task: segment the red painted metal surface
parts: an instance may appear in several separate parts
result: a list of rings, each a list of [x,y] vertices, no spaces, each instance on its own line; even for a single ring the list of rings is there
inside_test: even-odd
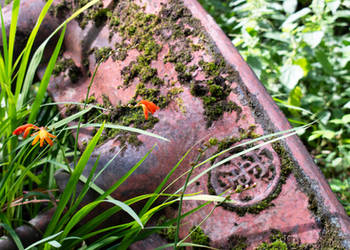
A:
[[[146,88],[157,88],[161,95],[167,96],[169,89],[179,88],[183,89],[153,116],[160,120],[149,131],[168,138],[171,142],[166,142],[143,135],[136,137],[143,143],[138,146],[127,143],[123,151],[97,180],[96,184],[106,189],[122,176],[135,164],[156,144],[156,148],[140,167],[113,195],[117,199],[124,200],[138,195],[152,192],[188,149],[195,145],[194,149],[184,160],[173,176],[178,176],[188,170],[192,163],[198,156],[198,148],[205,149],[200,160],[208,158],[218,150],[216,146],[206,146],[209,138],[214,137],[221,141],[230,138],[238,138],[236,144],[248,140],[241,134],[266,134],[291,128],[287,120],[246,63],[212,18],[207,14],[196,0],[178,1],[170,1],[137,0],[132,2],[145,7],[137,11],[159,15],[161,24],[163,18],[171,18],[174,26],[181,25],[183,33],[189,30],[189,36],[171,37],[175,30],[165,25],[152,35],[155,42],[162,46],[156,58],[152,59],[149,66],[156,70],[158,77],[163,80],[164,84],[156,86],[145,80]],[[350,221],[318,168],[296,135],[284,140],[282,144],[293,163],[293,173],[284,176],[286,155],[276,152],[276,148],[269,145],[239,157],[203,176],[187,189],[188,193],[201,192],[219,194],[228,188],[237,189],[239,185],[247,190],[231,196],[234,203],[228,205],[216,207],[213,213],[201,226],[204,232],[210,239],[211,246],[226,249],[234,246],[238,238],[245,238],[250,250],[264,241],[268,241],[272,230],[278,230],[289,235],[291,239],[299,243],[317,244],[324,238],[326,228],[325,221],[331,225],[336,236],[341,238],[341,243],[344,248],[350,248]],[[111,31],[110,20],[98,27],[91,19],[83,30],[75,20],[68,25],[63,58],[72,60],[82,73],[76,82],[72,82],[66,71],[53,78],[48,90],[56,102],[84,101],[97,58],[89,51],[95,48],[112,47],[114,55],[119,55],[121,48],[116,48],[114,44],[130,44],[132,39],[123,37],[121,32]],[[127,54],[123,60],[110,57],[101,64],[91,88],[98,102],[103,103],[103,95],[107,95],[112,104],[126,107],[135,94],[138,84],[143,81],[141,76],[135,77],[126,86],[123,71],[146,52],[135,47],[128,49]],[[226,112],[218,119],[208,125],[207,108],[200,97],[193,95],[193,85],[203,86],[207,81],[215,81],[223,87],[228,86],[232,89],[224,101],[235,103],[239,108]],[[123,146],[117,135],[97,148],[85,171],[87,176],[98,155],[101,155],[99,169],[112,158]],[[181,84],[181,76],[175,62],[164,60],[171,49],[175,51],[190,51],[190,60],[185,62],[186,67],[199,66],[191,72],[191,79]],[[185,237],[192,227],[197,225],[216,205],[211,204],[183,220],[180,237]],[[215,77],[208,74],[200,61],[219,63],[216,58],[225,58],[226,68]],[[114,14],[123,14],[123,10],[127,7],[127,2],[121,2],[116,6],[110,1],[103,1],[105,8],[117,10]],[[83,144],[91,138],[92,130],[86,129],[79,135],[79,144],[83,149]],[[201,202],[184,202],[184,213],[203,203]],[[183,177],[166,192],[175,191],[185,182]],[[193,177],[211,166],[212,162],[204,165],[194,171]],[[268,199],[269,206],[257,213],[248,208],[263,206]],[[185,46],[189,42],[200,47],[195,50]],[[167,215],[172,216],[176,212],[171,208],[167,208]],[[68,107],[60,105],[60,110],[64,116]],[[57,180],[60,186],[64,186],[63,176]],[[154,245],[160,244],[149,240],[144,246],[150,247],[151,241]],[[138,243],[133,249],[142,249],[142,243]],[[200,21],[191,23],[192,17]],[[86,60],[90,65],[85,68]],[[136,100],[140,100],[141,96],[136,96]],[[233,155],[233,151],[224,156]]]

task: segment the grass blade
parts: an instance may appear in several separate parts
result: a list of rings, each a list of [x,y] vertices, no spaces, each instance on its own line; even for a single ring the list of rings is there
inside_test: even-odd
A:
[[[69,123],[83,115],[88,112],[92,109],[92,107],[88,107],[90,108],[81,111],[77,113],[63,119],[47,127],[49,128],[47,129],[54,130]]]
[[[25,79],[24,88],[28,88],[32,82],[34,78],[35,73],[40,62],[41,61],[44,50],[47,44],[54,35],[68,23],[84,11],[90,7],[100,1],[98,0],[93,0],[89,2],[85,5],[85,6],[78,10],[74,13],[67,19],[53,32],[50,35],[39,47],[35,52],[31,61],[28,68],[26,77]],[[22,105],[23,104],[24,100],[20,100]],[[52,2],[52,0],[49,1]]]
[[[106,129],[107,128],[118,129],[141,134],[149,136],[166,141],[171,141],[166,138],[150,132],[144,130],[131,127],[124,126],[120,125],[110,124],[109,123],[105,124]],[[92,123],[90,124],[82,124],[81,123],[80,128],[89,127],[99,127],[102,125],[97,123]],[[65,129],[75,129],[79,127],[76,124],[75,126],[71,126]]]
[[[254,146],[250,148],[244,150],[231,156],[224,159],[219,162],[216,163],[209,167],[188,182],[188,185],[192,184],[205,174],[206,174],[213,169],[235,158],[245,154],[261,147],[269,144],[283,139],[293,135],[297,134],[296,130],[295,132],[290,133],[268,141]],[[179,192],[184,188],[182,187],[175,192],[175,194]],[[195,168],[200,165],[202,165],[202,163],[195,165]]]
[[[14,46],[16,34],[18,17],[19,13],[20,2],[19,0],[15,0],[13,1],[11,21],[10,28],[9,37],[8,52],[7,69],[7,73],[9,77],[11,70],[12,72],[12,62],[13,58]]]
[[[0,223],[0,227],[3,227],[9,234],[19,250],[24,250],[24,248],[19,238],[14,229],[12,229],[9,225],[4,223]]]
[[[61,234],[62,234],[62,230],[61,232],[59,232],[55,234],[44,238],[32,244],[23,250],[29,250],[41,244],[49,241],[55,238]]]
[[[46,237],[53,233],[56,227],[57,228],[60,216],[61,216],[67,203],[74,192],[78,181],[97,143],[101,135],[104,128],[103,124],[86,148],[72,174],[61,197],[57,208],[46,231],[44,236]]]
[[[104,199],[118,188],[133,172],[143,163],[148,156],[153,150],[155,148],[155,144],[145,155],[142,159],[137,162],[129,171],[114,184],[102,195],[96,200],[100,200]]]
[[[64,228],[64,232],[61,237],[64,237],[68,235],[68,234],[79,221],[83,218],[90,212],[99,204],[103,202],[107,202],[119,207],[127,213],[139,224],[142,229],[143,225],[140,219],[137,215],[133,209],[123,202],[116,200],[99,200],[90,203],[86,205],[82,208],[76,213],[74,215],[70,220],[66,227]]]
[[[54,0],[48,0],[44,6],[30,35],[28,39],[25,47],[21,54],[23,56],[18,72],[16,83],[15,97],[17,101],[17,109],[19,109],[23,106],[23,102],[24,102],[28,94],[30,86],[32,82],[34,75],[36,72],[36,68],[32,71],[26,70],[31,53],[31,50],[33,46],[35,38],[39,30],[41,24],[53,1]],[[22,90],[23,80],[26,72],[28,77],[25,79],[23,88]],[[18,97],[21,92],[21,98]],[[16,64],[20,61],[17,60],[15,64]],[[40,64],[41,59],[38,58]]]
[[[0,4],[1,9],[0,7],[1,26],[2,35],[3,47],[3,52],[4,60],[5,64],[8,64],[8,53],[7,40],[7,36],[6,32],[5,25],[2,12],[2,8]]]
[[[66,26],[64,26],[64,28],[61,33],[60,37],[58,41],[54,51],[51,57],[40,84],[36,97],[32,106],[30,115],[28,121],[28,123],[33,123],[36,118],[36,117],[39,112],[40,106],[42,102],[44,99],[48,84],[49,84],[50,78],[54,67],[61,48],[62,42],[63,44],[64,35],[66,30]]]

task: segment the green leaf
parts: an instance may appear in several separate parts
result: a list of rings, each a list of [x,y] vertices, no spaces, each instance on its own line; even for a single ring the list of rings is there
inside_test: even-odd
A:
[[[12,229],[9,225],[4,223],[0,223],[0,227],[3,227],[9,234],[19,250],[23,250],[24,248],[22,244],[20,239],[16,233],[14,229]]]
[[[55,240],[51,241],[49,241],[48,244],[56,248],[60,248],[61,246],[61,244]]]
[[[338,157],[339,158],[335,158],[332,162],[332,165],[335,167],[339,166],[341,164],[342,160],[342,158]]]
[[[166,138],[158,135],[141,129],[130,127],[120,125],[110,124],[108,123],[104,125],[107,128],[118,129],[133,132],[146,135],[149,136],[166,141],[170,141]],[[102,124],[92,123],[90,124],[81,124],[80,128],[91,127],[100,127],[101,125]],[[74,129],[78,127],[79,126],[71,126],[67,128],[65,129]]]
[[[7,73],[9,77],[12,71],[12,64],[13,58],[14,46],[16,34],[18,17],[19,16],[20,0],[14,0],[13,2],[11,16],[11,21],[9,34],[8,47],[8,52],[7,69]]]
[[[325,6],[325,0],[313,0],[311,6],[312,9],[315,14],[319,16],[322,14]]]
[[[314,31],[312,32],[308,32],[303,34],[303,40],[312,48],[314,48],[318,46],[322,40],[324,36],[324,32],[322,31]]]
[[[339,8],[341,1],[339,0],[330,0],[332,1],[328,1],[326,2],[327,6],[331,11],[333,15],[335,15],[338,8]]]
[[[289,16],[286,21],[282,24],[282,28],[286,27],[289,24],[294,22],[304,16],[310,13],[311,11],[312,10],[308,8],[304,8],[300,10]]]
[[[322,65],[323,69],[328,75],[332,75],[333,73],[333,68],[326,55],[323,51],[324,50],[317,50],[315,54],[316,58],[320,63]]]
[[[246,60],[248,64],[253,70],[255,74],[256,74],[259,79],[262,71],[262,65],[258,57],[253,56],[249,55]]]
[[[26,99],[36,73],[36,68],[41,61],[41,58],[34,57],[29,68],[27,70],[28,63],[31,53],[32,48],[37,34],[39,30],[40,26],[44,19],[53,1],[52,0],[47,1],[40,14],[37,20],[36,24],[32,30],[25,47],[22,53],[23,56],[20,64],[17,78],[16,82],[16,86],[15,97],[17,101],[17,109],[21,109]],[[42,56],[41,52],[40,54],[34,54]],[[16,63],[19,63],[18,59]],[[25,75],[27,77],[24,79]],[[35,67],[31,67],[35,65]]]
[[[345,109],[350,109],[350,101],[349,101],[342,107]]]
[[[346,114],[348,115],[344,115],[342,118],[342,121],[346,124],[350,123],[350,114]]]
[[[47,127],[51,130],[56,129],[69,123],[83,115],[88,112],[93,108],[91,107],[88,108],[70,116],[63,119]]]
[[[68,202],[71,197],[75,192],[76,186],[83,171],[96,145],[101,135],[104,128],[104,123],[92,139],[86,148],[77,164],[74,169],[73,173],[69,179],[65,189],[60,198],[60,201],[47,229],[44,236],[46,237],[54,232],[58,227],[58,223],[61,216]]]
[[[302,92],[300,87],[298,86],[297,86],[290,92],[288,100],[288,104],[293,106],[300,107],[301,105]]]
[[[335,137],[336,133],[334,131],[328,130],[315,130],[317,131],[313,131],[311,136],[307,139],[310,141],[314,140],[320,137],[325,138],[329,140],[333,139]]]
[[[204,249],[204,248],[217,250],[219,249],[208,246],[202,245],[191,243],[183,242],[185,243],[178,244],[176,247],[177,250],[177,247],[190,247],[190,249]],[[175,245],[174,243],[171,243],[155,248],[155,250],[158,250],[172,248],[174,247],[175,249]]]
[[[98,205],[101,203],[105,202],[110,203],[118,207],[119,207],[132,217],[140,226],[142,228],[144,227],[140,219],[137,215],[132,208],[123,202],[116,200],[99,200],[90,203],[86,205],[73,215],[66,227],[64,228],[64,232],[62,235],[63,238],[68,235],[68,234],[75,225],[90,212]]]
[[[25,250],[29,250],[41,244],[51,240],[52,239],[53,239],[62,233],[62,232],[62,231],[55,234],[42,239],[32,244],[25,249]]]
[[[322,111],[318,116],[321,123],[322,122],[323,124],[327,124],[331,116],[331,112],[327,110]]]
[[[281,72],[280,80],[283,85],[290,91],[291,90],[296,86],[300,79],[304,76],[304,72],[302,68],[300,66],[296,65],[286,65],[282,67]]]
[[[297,0],[284,0],[283,3],[283,8],[286,13],[291,14],[295,12],[298,2]]]
[[[305,57],[303,57],[293,61],[293,64],[300,66],[303,69],[304,73],[304,77],[307,76],[308,72],[310,71],[311,67],[308,61]]]
[[[28,123],[32,123],[35,121],[36,117],[39,112],[40,106],[44,99],[47,88],[50,81],[51,75],[53,70],[62,45],[66,28],[66,26],[64,26],[64,28],[61,33],[60,37],[58,41],[54,51],[51,57],[40,84],[36,97],[32,106],[31,112],[28,121]],[[41,56],[40,59],[41,61]]]

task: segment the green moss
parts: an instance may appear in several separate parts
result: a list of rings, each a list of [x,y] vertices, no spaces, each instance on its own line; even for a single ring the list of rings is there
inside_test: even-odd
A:
[[[309,209],[318,217],[321,226],[321,230],[320,237],[318,241],[315,245],[315,249],[336,249],[338,250],[345,249],[342,244],[343,238],[339,235],[338,231],[339,229],[331,222],[331,218],[327,217],[327,215],[324,215],[315,194],[313,192],[309,192]],[[304,177],[299,174],[295,172],[296,178],[298,182],[304,181]],[[310,189],[311,188],[304,184],[302,188]]]
[[[99,109],[93,109],[83,115],[82,120],[83,123],[93,122],[96,123],[102,123],[103,121],[107,121],[110,123],[114,123],[120,125],[127,126],[131,126],[145,130],[153,128],[155,124],[159,121],[155,116],[150,116],[146,121],[141,107],[136,107],[136,101],[132,100],[126,105],[121,105],[113,106],[106,94],[102,94],[103,105],[97,103],[96,97],[92,95],[87,99],[87,104],[93,104],[109,110],[103,111]],[[115,138],[120,141],[120,142],[123,147],[127,143],[135,147],[139,146],[143,143],[138,139],[137,134],[116,129],[105,128],[104,133],[99,140],[99,144],[103,143],[106,139]],[[76,113],[82,110],[83,105],[68,105],[65,113],[70,115]]]
[[[86,101],[87,104],[93,104],[97,102],[96,97],[93,95],[91,95],[91,97],[90,95]]]
[[[171,97],[176,96],[184,91],[185,90],[181,87],[174,87],[170,89],[169,89],[168,93],[168,97]]]
[[[115,27],[119,25],[120,23],[120,19],[118,17],[114,16],[112,17],[111,18],[110,23],[110,27]]]
[[[167,96],[164,96],[160,95],[160,90],[156,88],[146,88],[145,84],[141,83],[137,85],[136,91],[134,96],[134,100],[135,99],[139,96],[146,100],[150,101],[154,103],[160,107],[160,108],[164,108],[169,104],[170,100]]]
[[[218,144],[218,139],[214,137],[211,137],[209,140],[209,144],[212,146],[214,146]]]
[[[112,16],[112,11],[107,8],[101,8],[97,10],[93,12],[92,11],[91,17],[95,23],[96,27],[100,27],[102,25],[106,22],[108,18]]]
[[[199,61],[199,65],[201,66],[203,70],[206,74],[208,76],[219,76],[219,75],[222,71],[224,67],[224,61],[222,60],[220,60],[216,62],[205,62],[204,60],[200,60],[202,61]]]
[[[85,70],[88,70],[89,68],[89,64],[90,66],[89,60],[85,57],[82,62],[82,64]]]
[[[83,13],[79,15],[76,19],[78,21],[79,25],[84,30],[86,26],[90,20],[94,21],[96,26],[98,27],[102,25],[107,19],[108,17],[111,13],[109,13],[108,9],[103,8],[103,4],[101,0],[99,3],[91,7]],[[75,8],[72,10],[73,12],[81,8],[86,5],[90,1],[88,0],[78,0],[80,1],[76,1]]]
[[[65,107],[65,115],[68,116],[72,115],[80,111],[78,106],[76,105],[70,104],[66,104],[64,105]]]
[[[113,55],[113,59],[114,61],[117,60],[123,61],[127,57],[128,53],[127,45],[124,43],[116,43],[115,46],[115,50]]]
[[[162,86],[165,82],[157,76],[157,70],[151,67],[152,60],[157,60],[161,47],[156,41],[155,36],[164,41],[172,40],[180,42],[170,43],[168,53],[163,59],[164,63],[170,62],[174,64],[175,69],[178,74],[178,81],[182,84],[191,84],[191,94],[202,98],[205,110],[204,114],[206,118],[208,128],[216,120],[220,119],[225,112],[241,111],[239,106],[234,103],[226,100],[231,90],[225,79],[218,75],[225,72],[225,66],[222,59],[216,59],[212,62],[206,62],[202,60],[197,64],[186,66],[191,62],[193,58],[192,54],[195,49],[205,49],[201,43],[194,45],[189,36],[202,36],[199,26],[199,22],[192,18],[191,13],[184,7],[183,3],[176,1],[171,1],[170,4],[163,6],[158,16],[150,14],[145,14],[140,7],[134,4],[123,4],[123,9],[117,8],[114,12],[113,16],[119,16],[118,25],[110,25],[111,31],[119,33],[128,43],[126,51],[130,48],[137,48],[141,55],[122,70],[122,75],[125,86],[128,86],[137,77],[144,83],[150,83],[155,86]],[[193,72],[199,69],[202,70],[210,79],[204,84],[193,81]],[[127,53],[122,53],[122,61]],[[193,27],[185,27],[185,23],[189,25]],[[180,19],[177,23],[173,21]]]
[[[259,250],[285,250],[289,249],[298,250],[319,249],[317,248],[313,248],[316,247],[312,244],[300,244],[298,240],[291,237],[290,233],[283,233],[277,230],[271,230],[270,241],[271,242],[264,242],[259,245],[256,249]]]
[[[234,235],[229,238],[229,248],[232,250],[244,250],[246,249],[248,245],[247,243],[247,239],[246,237],[236,236],[238,235]]]
[[[184,73],[186,71],[186,67],[183,63],[179,62],[177,64],[176,62],[175,69],[178,73]]]
[[[149,41],[143,46],[139,47],[144,53],[137,57],[137,62],[133,61],[127,66],[122,69],[122,75],[124,80],[124,84],[127,85],[136,77],[139,77],[141,81],[145,83],[150,81],[155,85],[161,85],[162,81],[157,75],[157,69],[151,67],[150,64],[152,60],[156,59],[158,54],[160,50],[160,46],[153,41]]]
[[[284,242],[280,240],[277,240],[271,243],[263,243],[259,245],[256,249],[259,250],[287,250],[288,248],[287,244]]]
[[[54,76],[58,76],[60,73],[65,71],[71,67],[76,65],[72,59],[67,59],[63,58],[57,62],[56,63],[54,67],[53,72],[52,72]]]
[[[153,68],[152,68],[149,66],[145,66],[141,68],[140,67],[139,75],[142,82],[146,82],[150,80],[155,76],[156,76],[157,72],[157,69]]]
[[[102,3],[85,12],[81,20],[93,20],[97,26],[109,20],[110,33],[118,32],[122,39],[121,43],[116,44],[114,49],[106,47],[94,50],[96,61],[105,60],[110,56],[115,60],[124,60],[127,56],[130,49],[137,49],[140,53],[136,60],[124,67],[121,73],[126,88],[137,77],[143,85],[138,85],[135,95],[130,102],[134,105],[138,96],[153,102],[162,108],[166,107],[171,100],[175,100],[179,105],[181,112],[185,112],[181,99],[176,97],[180,92],[168,91],[164,96],[160,95],[159,90],[164,84],[164,80],[159,77],[156,69],[151,66],[152,61],[157,59],[162,47],[157,41],[164,41],[173,40],[169,45],[169,51],[162,61],[174,63],[179,82],[183,84],[191,84],[191,93],[202,98],[208,127],[214,121],[221,118],[224,112],[230,112],[239,110],[238,106],[226,100],[231,90],[225,79],[216,75],[224,72],[223,64],[216,59],[212,62],[203,62],[189,66],[187,65],[193,61],[193,50],[204,49],[202,42],[193,43],[189,36],[198,36],[203,41],[203,35],[200,28],[200,22],[192,17],[191,13],[184,6],[182,2],[176,1],[170,1],[170,3],[163,6],[158,15],[146,14],[138,5],[128,2],[114,4],[110,9],[104,8]],[[193,75],[196,70],[203,70],[210,79],[202,83],[194,82]],[[126,124],[133,124],[134,118],[128,117]],[[80,1],[78,5],[82,5],[86,2]],[[153,88],[147,88],[145,84],[149,85]],[[97,113],[101,117],[105,114]]]
[[[72,83],[74,83],[78,82],[78,81],[82,75],[82,72],[80,68],[75,65],[71,67],[70,66],[68,73],[68,75]]]
[[[192,243],[201,245],[205,246],[209,246],[210,240],[210,239],[204,232],[200,227],[193,227],[191,228],[191,232],[192,232],[190,236]],[[194,249],[199,249],[195,247],[194,247]]]
[[[167,225],[170,223],[167,223],[168,219],[163,215],[158,219],[157,225],[162,226],[166,226],[166,228],[161,229],[159,233],[159,235],[160,235],[166,239],[169,242],[173,243],[175,239],[176,230],[176,226],[174,225]]]
[[[65,18],[70,11],[71,11],[72,7],[72,3],[69,1],[63,0],[63,1],[59,3],[54,6],[52,5],[50,8],[50,14],[56,17],[61,19]]]
[[[201,83],[197,81],[196,83],[192,83],[191,86],[190,91],[193,96],[202,97],[206,95],[209,91],[208,87],[206,85],[202,84]]]
[[[104,94],[102,94],[103,105],[105,108],[109,108],[109,109],[113,107],[113,106],[108,96]]]
[[[140,45],[138,48],[139,50],[144,52],[144,56],[148,58],[150,60],[156,60],[159,52],[160,52],[161,48],[161,46],[153,40],[150,40],[143,46]]]
[[[214,85],[210,85],[209,90],[209,91],[211,95],[211,96],[215,97],[219,97],[220,98],[223,94],[224,91],[223,87],[219,86],[220,85],[212,84]]]
[[[113,51],[112,52],[112,48],[108,47],[102,47],[100,48],[94,48],[94,54],[96,61],[96,62],[105,61],[111,56]]]
[[[56,76],[63,72],[66,73],[66,71],[68,71],[67,74],[70,79],[72,83],[76,83],[80,78],[82,76],[82,72],[80,68],[76,66],[73,60],[71,59],[64,59],[57,62],[53,70],[53,75]]]

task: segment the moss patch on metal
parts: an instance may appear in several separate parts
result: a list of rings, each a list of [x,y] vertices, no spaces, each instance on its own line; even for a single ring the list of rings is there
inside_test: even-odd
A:
[[[162,48],[162,44],[158,44],[156,39],[169,44],[169,49],[168,54],[163,57],[163,63],[172,62],[176,71],[178,80],[181,84],[190,88],[193,95],[202,99],[205,111],[204,115],[206,118],[208,128],[212,122],[221,118],[224,112],[241,112],[241,108],[233,102],[226,99],[232,90],[228,84],[236,79],[237,74],[233,70],[226,66],[223,59],[215,55],[217,60],[212,62],[206,62],[202,60],[197,64],[193,64],[192,59],[192,53],[201,49],[204,50],[206,41],[202,28],[198,20],[194,19],[191,14],[180,1],[171,1],[169,4],[164,6],[158,15],[144,13],[141,7],[135,4],[123,2],[117,5],[112,16],[119,16],[110,20],[111,38],[114,32],[118,32],[123,39],[122,45],[117,43],[114,50],[116,55],[113,59],[121,60],[125,59],[129,49],[135,48],[142,54],[127,66],[123,68],[122,74],[126,88],[137,77],[143,84],[150,84],[160,89],[165,83],[164,79],[160,79],[157,73],[157,69],[151,67],[152,60],[159,59],[158,55]],[[197,69],[203,71],[208,78],[206,81],[194,81],[194,73]],[[196,44],[193,43],[192,37],[200,37],[200,42]],[[232,75],[225,78],[220,75]]]
[[[102,3],[88,10],[78,20],[83,29],[88,21],[93,21],[97,27],[107,22],[110,30],[110,39],[117,32],[122,38],[122,42],[117,43],[112,47],[93,48],[90,53],[94,53],[96,61],[106,61],[110,56],[114,60],[123,61],[128,55],[128,51],[136,48],[140,54],[137,58],[122,69],[123,85],[119,88],[128,88],[134,79],[138,78],[140,82],[137,87],[134,97],[125,105],[118,105],[106,113],[94,109],[84,116],[98,121],[107,118],[114,123],[146,129],[151,129],[158,120],[153,117],[148,122],[143,121],[141,110],[133,107],[136,103],[136,98],[140,97],[153,102],[161,108],[165,108],[173,99],[178,105],[181,112],[186,113],[182,100],[178,95],[182,92],[184,87],[190,88],[192,95],[202,99],[207,127],[211,126],[213,121],[220,119],[225,112],[237,112],[237,120],[240,119],[241,107],[227,99],[233,89],[229,86],[233,81],[237,81],[238,74],[231,68],[226,66],[222,57],[213,53],[199,21],[195,19],[181,1],[172,1],[168,4],[163,6],[158,15],[144,13],[143,8],[129,1],[118,2],[114,1],[110,9],[103,8]],[[157,70],[151,66],[151,61],[161,59],[164,63],[171,62],[177,74],[177,79],[183,87],[171,88],[174,83],[167,83],[159,77]],[[202,50],[212,54],[215,60],[211,62],[201,61],[197,63],[193,62],[192,52]],[[159,59],[159,53],[163,46],[156,41],[169,44],[168,54]],[[102,137],[100,141],[122,134],[126,133],[114,130],[114,132],[109,131]],[[204,81],[195,81],[196,71],[202,71],[208,78]],[[160,88],[167,90],[165,95],[160,95]],[[77,7],[85,5],[86,1],[79,1]],[[133,139],[134,145],[140,145],[139,141]],[[200,38],[198,42],[193,42],[194,37]],[[129,140],[123,136],[123,143]]]
[[[53,74],[54,76],[58,76],[61,72],[64,72],[66,77],[68,75],[72,83],[76,83],[82,76],[82,72],[80,68],[76,66],[73,60],[71,59],[67,59],[63,58],[57,62],[53,70]]]
[[[247,239],[246,237],[236,236],[238,235],[234,235],[229,238],[229,249],[234,250],[245,250],[248,246]]]
[[[190,236],[192,243],[205,246],[209,246],[210,242],[210,239],[204,232],[200,227],[194,227],[196,226],[192,227],[190,232],[192,232]],[[192,248],[195,249],[200,249],[202,248],[194,247]]]

